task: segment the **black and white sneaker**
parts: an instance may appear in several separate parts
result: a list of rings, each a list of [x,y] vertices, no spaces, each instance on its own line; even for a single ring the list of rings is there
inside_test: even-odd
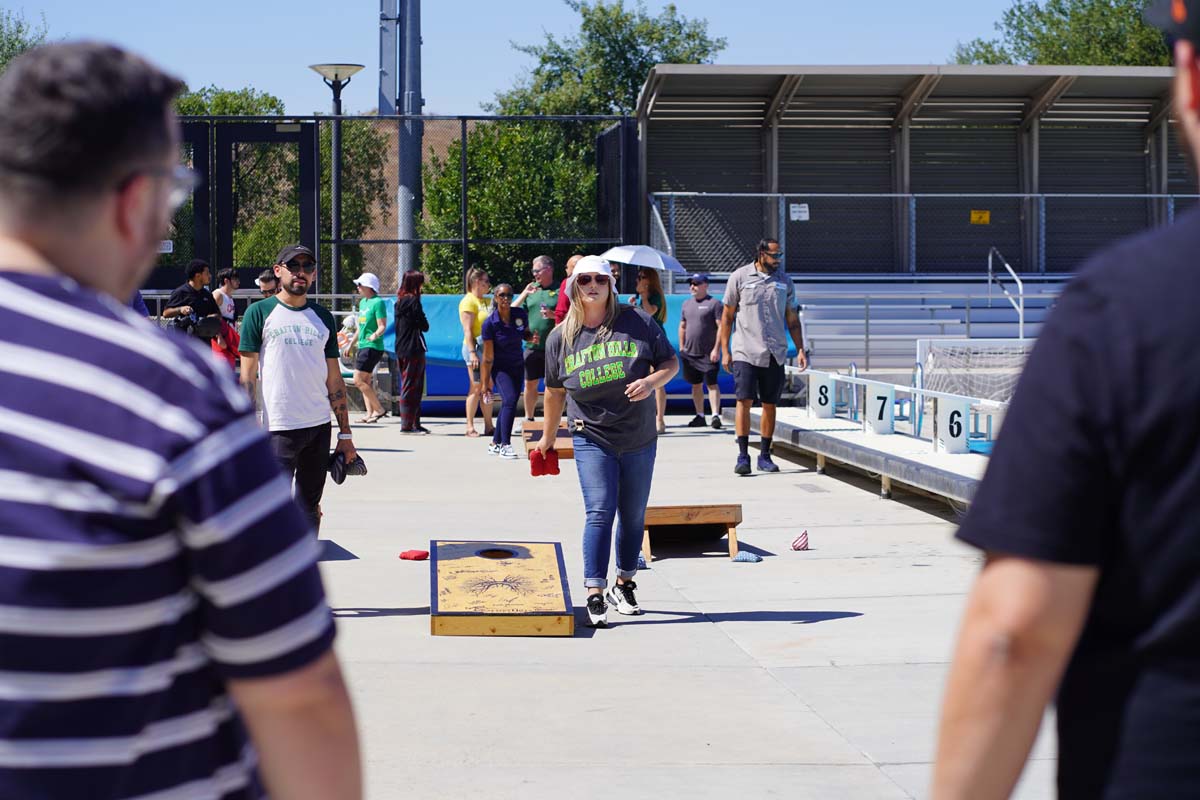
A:
[[[639,615],[643,613],[638,604],[635,596],[636,584],[631,580],[624,583],[615,583],[608,591],[606,598],[616,609],[621,615]]]
[[[589,595],[586,605],[588,617],[588,626],[595,628],[607,628],[607,607],[603,595],[599,594]]]
[[[696,414],[692,420],[687,423],[687,427],[694,428],[701,427],[705,427],[705,421],[702,415]]]
[[[711,428],[718,430],[722,429],[722,424],[721,419],[719,415],[713,415],[711,422]]]

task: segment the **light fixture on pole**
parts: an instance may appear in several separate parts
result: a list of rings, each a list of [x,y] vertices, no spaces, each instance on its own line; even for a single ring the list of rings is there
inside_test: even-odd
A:
[[[340,290],[341,193],[340,188],[341,158],[341,116],[342,112],[341,95],[342,90],[350,81],[353,75],[363,69],[365,65],[340,63],[310,65],[310,69],[321,75],[325,83],[331,88],[333,95],[333,124],[331,148],[332,152],[331,187],[331,221],[332,257],[332,292],[336,295]]]

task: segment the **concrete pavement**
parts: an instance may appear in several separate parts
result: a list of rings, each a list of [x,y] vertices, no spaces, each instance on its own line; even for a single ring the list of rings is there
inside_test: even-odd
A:
[[[595,631],[582,626],[574,639],[455,638],[429,636],[429,563],[400,561],[397,554],[437,538],[561,540],[575,607],[582,605],[581,497],[572,461],[564,461],[561,476],[532,479],[526,461],[506,462],[485,454],[486,440],[462,437],[462,420],[425,420],[433,436],[402,435],[393,419],[354,430],[371,474],[326,487],[322,538],[328,539],[322,570],[339,625],[338,646],[357,706],[370,798],[742,798],[920,798],[926,795],[942,685],[966,590],[980,563],[976,552],[953,541],[954,513],[937,501],[900,494],[897,501],[879,500],[877,482],[838,473],[816,476],[811,464],[780,461],[782,473],[739,478],[731,472],[736,450],[731,432],[681,427],[689,416],[671,416],[660,444],[651,504],[742,502],[745,520],[738,533],[744,548],[763,554],[761,563],[731,563],[721,541],[688,548],[655,544],[656,561],[637,578],[644,617],[610,616],[611,629]],[[1017,794],[1023,800],[1053,797],[1053,734],[1045,727]],[[806,528],[813,550],[793,553],[789,542]]]

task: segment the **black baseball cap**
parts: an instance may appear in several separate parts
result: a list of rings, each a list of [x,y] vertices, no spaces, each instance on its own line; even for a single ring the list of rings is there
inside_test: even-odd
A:
[[[1200,0],[1156,0],[1143,11],[1143,17],[1147,23],[1162,30],[1168,37],[1200,43]]]
[[[311,249],[303,245],[297,244],[284,247],[279,253],[274,264],[284,265],[297,256],[302,254],[307,255],[316,263],[317,259],[315,255]]]

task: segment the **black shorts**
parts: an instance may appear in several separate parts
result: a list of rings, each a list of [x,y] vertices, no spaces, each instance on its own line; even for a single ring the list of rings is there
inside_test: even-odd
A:
[[[719,365],[711,363],[707,364],[710,369],[702,371],[689,360],[681,358],[682,370],[682,377],[689,385],[696,385],[703,383],[707,386],[712,387],[718,383],[719,369]]]
[[[368,373],[372,373],[384,355],[384,351],[371,348],[359,348],[355,361],[355,370]]]
[[[545,378],[545,351],[542,349],[527,349],[524,354],[524,377],[526,381],[541,380]]]
[[[760,367],[741,361],[734,361],[732,371],[735,379],[736,399],[740,401],[757,399],[763,404],[776,405],[782,393],[785,376],[784,366],[771,357],[770,366]]]

